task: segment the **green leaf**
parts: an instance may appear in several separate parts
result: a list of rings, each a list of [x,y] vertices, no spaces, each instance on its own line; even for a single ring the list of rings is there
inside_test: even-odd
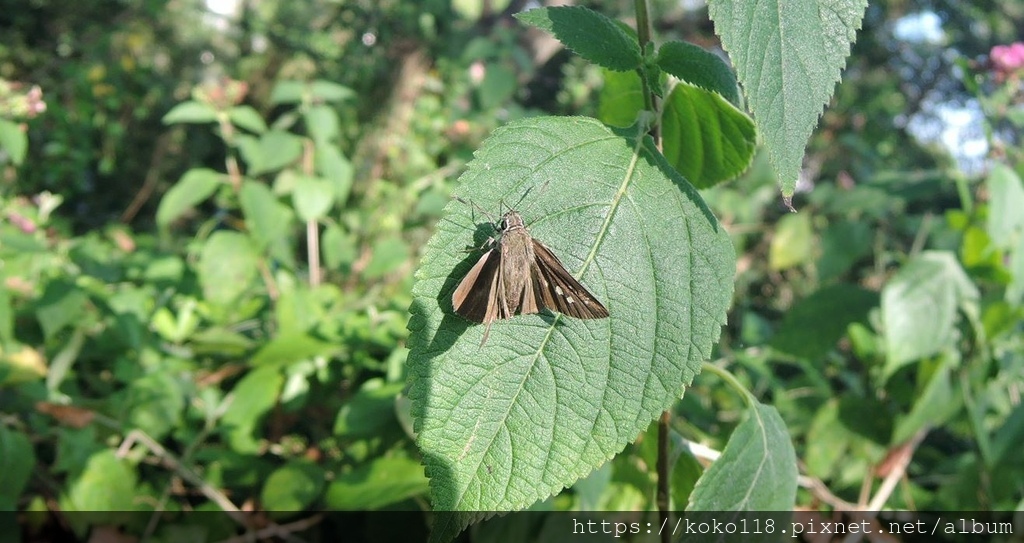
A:
[[[89,302],[88,296],[83,290],[73,283],[63,279],[58,279],[47,284],[46,289],[36,305],[36,316],[42,329],[44,338],[49,338],[66,327],[81,323],[86,313]]]
[[[373,251],[370,261],[364,270],[363,275],[368,278],[378,278],[394,271],[409,259],[409,249],[407,243],[399,237],[395,236],[382,239],[374,244]]]
[[[316,80],[310,86],[310,92],[313,98],[327,102],[339,101],[351,98],[355,96],[355,92],[349,88],[334,82],[323,80]]]
[[[366,384],[341,407],[334,425],[334,434],[343,437],[365,438],[380,434],[382,429],[388,426],[396,424],[395,407],[396,398],[403,389],[403,385],[399,383],[384,385],[377,382],[373,385]]]
[[[18,502],[36,463],[33,447],[27,436],[23,433],[0,425],[0,465],[5,467],[0,473],[0,510],[7,511],[14,511],[18,509]]]
[[[244,292],[249,289],[257,274],[258,257],[248,237],[236,232],[226,231],[217,231],[212,234],[202,248],[197,267],[197,275],[206,300],[214,304],[226,306],[232,303]]]
[[[291,512],[304,510],[319,496],[324,486],[325,474],[322,468],[304,461],[292,461],[273,472],[268,476],[261,493],[262,506],[269,512]]]
[[[1015,244],[1019,238],[1024,236],[1024,185],[1021,180],[1013,170],[1002,164],[996,164],[992,169],[986,181],[990,196],[989,203],[989,211],[987,219],[987,231],[993,243],[997,246],[1004,249]]]
[[[241,207],[248,227],[259,248],[263,249],[291,235],[291,221],[293,217],[292,211],[285,205],[278,201],[269,188],[262,183],[248,180],[242,183],[239,198]]]
[[[924,357],[931,356],[952,345],[956,338],[955,329],[958,305],[969,303],[978,298],[978,292],[952,254],[934,251],[922,253],[905,264],[889,281],[882,290],[882,317],[887,356],[885,376],[890,376],[903,365]]]
[[[807,141],[839,78],[867,5],[867,0],[789,0],[782,2],[754,2],[747,0],[709,0],[709,14],[725,49],[729,53],[745,92],[773,166],[786,196],[793,195]]]
[[[20,166],[23,162],[27,152],[28,142],[28,138],[26,132],[21,128],[20,124],[4,119],[0,119],[0,148],[8,157],[14,166]]]
[[[403,456],[378,457],[368,464],[360,466],[348,472],[339,474],[328,488],[325,498],[326,509],[339,510],[376,510],[424,493],[427,489],[427,482],[423,475],[423,469],[419,462]]]
[[[261,136],[255,144],[249,143],[250,139],[239,138],[239,148],[245,161],[249,166],[247,174],[253,176],[280,169],[290,164],[298,159],[302,151],[301,138],[281,130],[269,130]]]
[[[340,350],[340,346],[319,340],[302,332],[294,332],[278,335],[269,341],[253,356],[251,363],[255,366],[273,365],[271,366],[285,365],[320,355],[327,355]]]
[[[775,234],[772,239],[769,251],[769,266],[774,270],[782,270],[809,262],[813,257],[814,242],[812,226],[808,214],[791,214],[783,217],[778,221]]]
[[[739,175],[751,164],[756,146],[756,134],[753,122],[747,115],[725,100],[718,94],[684,83],[678,83],[665,101],[662,128],[664,154],[671,164],[697,188],[706,188]]]
[[[306,87],[304,82],[292,80],[285,80],[283,81],[278,81],[271,93],[270,99],[270,103],[275,105],[284,104],[297,104],[302,102],[304,92]]]
[[[476,93],[481,110],[490,110],[501,106],[511,99],[519,87],[515,71],[497,62],[486,63],[483,80],[477,88]]]
[[[304,222],[321,220],[331,208],[334,202],[334,191],[335,185],[326,180],[314,177],[299,175],[295,180],[295,184],[292,194],[292,201],[299,218]]]
[[[310,106],[310,108],[303,114],[306,126],[310,136],[316,144],[328,144],[338,138],[340,133],[340,129],[338,116],[334,108],[321,104]]]
[[[822,234],[821,245],[821,255],[817,262],[817,269],[820,282],[826,282],[839,276],[850,270],[855,263],[871,254],[875,231],[870,223],[862,221],[840,220],[829,225]]]
[[[336,270],[344,266],[350,265],[357,258],[357,253],[356,242],[354,236],[345,232],[340,226],[332,224],[326,227],[322,236],[322,247],[324,260],[324,264],[328,269]]]
[[[254,432],[264,414],[276,405],[284,380],[283,376],[277,367],[271,366],[256,369],[250,372],[237,383],[231,393],[231,402],[220,422],[220,426],[226,431],[229,444],[234,451],[244,454],[256,454],[259,450],[259,442],[254,436]]]
[[[798,302],[787,312],[779,329],[770,344],[773,348],[791,355],[811,360],[823,358],[845,334],[848,326],[855,322],[867,323],[868,312],[879,304],[879,297],[877,293],[846,284],[839,284],[820,289],[808,297]]]
[[[452,314],[451,292],[481,254],[466,255],[462,249],[481,245],[494,232],[473,207],[452,201],[426,248],[413,290],[409,363],[413,409],[436,510],[459,510],[437,533],[451,536],[489,511],[521,508],[567,487],[615,455],[665,409],[673,404],[711,353],[732,297],[735,255],[729,238],[695,190],[669,166],[638,127],[614,130],[589,118],[538,117],[508,124],[492,133],[463,174],[458,195],[494,213],[526,196],[518,207],[535,239],[543,242],[610,309],[610,318],[597,320],[578,320],[547,313],[520,316],[493,324],[487,346],[479,346],[485,329]]]
[[[337,146],[317,143],[315,157],[315,168],[319,176],[335,184],[334,191],[336,202],[339,206],[343,206],[347,201],[351,188],[353,176],[353,168],[350,162],[340,151]]]
[[[162,122],[167,125],[185,123],[190,123],[201,124],[217,121],[217,113],[215,109],[209,105],[194,101],[187,101],[173,107],[163,118]]]
[[[839,401],[834,399],[824,404],[815,415],[807,432],[804,460],[809,474],[824,479],[831,478],[843,459],[849,454],[851,434],[839,419]]]
[[[950,417],[961,409],[963,405],[959,395],[955,395],[953,389],[951,381],[951,363],[942,359],[927,377],[927,383],[908,414],[897,418],[891,442],[894,445],[904,443],[922,428],[940,426]]]
[[[688,511],[791,511],[795,503],[798,473],[795,453],[785,424],[775,408],[758,403],[752,399],[753,403],[746,419],[736,427],[720,457],[711,465],[697,483],[691,495]]]
[[[137,474],[125,461],[117,458],[113,450],[106,449],[92,455],[80,476],[68,485],[67,495],[61,501],[61,509],[65,511],[91,511],[122,512],[139,510],[139,505],[135,502]]]
[[[234,125],[257,134],[262,134],[266,132],[268,128],[265,122],[258,112],[253,107],[246,105],[242,105],[231,108],[228,112],[228,118]]]
[[[730,67],[718,56],[696,45],[680,41],[671,41],[662,45],[658,51],[657,63],[666,72],[686,82],[706,90],[717,93],[734,105],[739,105],[739,96],[736,78]]]
[[[616,71],[625,71],[639,68],[642,60],[641,51],[637,41],[610,19],[602,14],[585,7],[545,7],[515,14],[516,18],[524,23],[550,32],[568,48],[594,64]]]
[[[644,109],[643,89],[640,78],[637,73],[632,71],[620,72],[606,69],[602,69],[604,83],[599,95],[598,119],[607,124],[619,127],[628,127],[636,121],[638,113]]]
[[[176,220],[188,210],[211,196],[220,186],[222,175],[214,170],[202,168],[188,170],[177,183],[169,189],[161,200],[156,216],[157,225],[164,228]]]
[[[123,411],[127,427],[144,430],[150,437],[159,440],[181,424],[185,403],[184,391],[181,384],[169,372],[165,371],[146,375],[131,382]]]

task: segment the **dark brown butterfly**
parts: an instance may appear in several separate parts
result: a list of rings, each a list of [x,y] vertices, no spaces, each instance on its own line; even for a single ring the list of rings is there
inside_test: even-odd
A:
[[[468,273],[453,293],[452,301],[455,312],[472,321],[487,324],[481,345],[486,342],[491,325],[495,320],[507,319],[519,314],[533,314],[545,309],[556,311],[575,318],[588,319],[609,317],[608,310],[568,272],[551,250],[529,234],[519,213],[510,209],[499,221],[500,234],[497,240],[489,240],[486,251]]]

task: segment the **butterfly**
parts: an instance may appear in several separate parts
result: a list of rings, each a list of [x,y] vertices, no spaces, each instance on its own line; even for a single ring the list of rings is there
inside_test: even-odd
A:
[[[601,302],[572,276],[549,248],[529,234],[519,213],[509,209],[494,226],[500,231],[498,238],[489,240],[484,253],[463,279],[452,295],[452,304],[456,313],[471,321],[484,323],[486,327],[481,345],[486,344],[492,322],[521,314],[534,314],[546,309],[581,319],[607,318],[610,314]]]

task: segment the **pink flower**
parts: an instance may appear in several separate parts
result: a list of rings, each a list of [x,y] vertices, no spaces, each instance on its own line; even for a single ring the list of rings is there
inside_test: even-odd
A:
[[[1024,66],[1024,43],[1020,42],[1016,42],[1009,45],[1002,45],[994,46],[990,53],[990,59],[993,66],[996,71],[1006,74],[1016,71]]]

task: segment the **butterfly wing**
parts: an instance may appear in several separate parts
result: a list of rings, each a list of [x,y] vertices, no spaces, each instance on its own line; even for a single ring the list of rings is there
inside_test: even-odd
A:
[[[500,284],[500,252],[495,247],[484,253],[463,279],[452,295],[452,304],[455,312],[467,319],[476,322],[492,322],[497,316],[498,309],[497,296],[497,291]]]
[[[604,318],[609,316],[608,310],[583,286],[569,273],[554,254],[545,246],[534,238],[533,249],[536,257],[532,269],[532,279],[535,296],[543,307],[577,318],[584,319]]]

